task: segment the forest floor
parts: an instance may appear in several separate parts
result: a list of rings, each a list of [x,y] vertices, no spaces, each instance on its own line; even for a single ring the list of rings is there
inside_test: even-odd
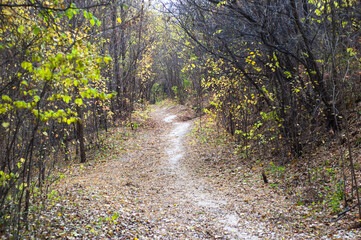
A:
[[[193,129],[197,119],[190,119],[186,107],[167,104],[152,106],[140,128],[127,133],[118,128],[111,129],[107,140],[109,148],[95,153],[93,160],[84,165],[75,165],[68,169],[64,177],[55,185],[54,201],[40,218],[41,226],[33,226],[33,232],[28,235],[37,238],[84,239],[356,239],[361,236],[358,229],[346,229],[339,223],[330,223],[321,213],[304,206],[298,206],[280,191],[262,181],[259,173],[237,161],[232,151],[222,144],[208,145],[196,141],[196,135]]]

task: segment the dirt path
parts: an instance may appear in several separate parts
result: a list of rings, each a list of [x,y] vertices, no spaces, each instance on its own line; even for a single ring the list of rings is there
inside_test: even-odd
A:
[[[123,196],[133,197],[134,207],[147,220],[151,230],[145,234],[139,234],[139,238],[152,239],[264,239],[265,235],[273,236],[261,222],[247,220],[247,209],[240,210],[238,195],[232,195],[212,184],[212,178],[197,174],[198,170],[194,169],[195,163],[198,159],[194,157],[192,146],[189,143],[188,134],[192,129],[193,121],[179,121],[177,115],[181,111],[179,107],[157,108],[151,114],[151,120],[156,124],[153,129],[138,133],[138,137],[133,141],[128,142],[126,149],[131,149],[120,159],[104,165],[96,171],[103,176],[112,176],[112,181],[121,182],[128,192],[122,192]],[[102,184],[103,190],[107,187]]]
[[[215,189],[208,180],[197,176],[193,176],[185,164],[189,149],[184,147],[185,143],[185,138],[191,129],[192,125],[192,121],[182,122],[177,121],[177,115],[173,115],[163,110],[159,109],[151,115],[158,122],[163,121],[163,132],[158,137],[165,149],[165,155],[160,159],[160,163],[157,170],[157,175],[161,176],[162,180],[153,182],[152,186],[160,189],[159,195],[153,194],[153,212],[161,213],[161,217],[155,214],[157,221],[157,226],[162,226],[157,229],[156,233],[171,238],[188,238],[193,239],[197,238],[202,239],[208,238],[233,239],[260,239],[252,233],[255,226],[244,220],[241,220],[238,213],[232,207],[233,200],[228,197],[222,192]]]
[[[70,169],[71,174],[58,184],[61,202],[54,204],[47,219],[52,219],[46,229],[38,230],[39,236],[46,238],[44,233],[64,239],[224,239],[280,239],[280,235],[273,232],[262,219],[261,213],[255,209],[254,204],[262,204],[259,199],[266,200],[267,192],[263,196],[258,192],[252,191],[245,185],[232,186],[229,182],[219,184],[218,170],[213,177],[203,173],[203,167],[199,165],[201,153],[190,144],[191,138],[189,134],[193,127],[193,121],[179,121],[177,116],[185,109],[179,106],[156,107],[147,121],[150,127],[138,130],[135,135],[129,135],[118,129],[114,129],[109,137],[110,149],[96,154],[93,161],[88,165]],[[248,203],[249,199],[254,199],[252,204]]]
[[[179,121],[184,118],[185,108],[180,106],[155,106],[149,117],[144,123],[144,127],[132,132],[126,131],[115,127],[108,136],[107,143],[108,148],[94,153],[93,159],[86,165],[76,165],[70,168],[55,188],[59,193],[50,196],[48,207],[40,214],[36,213],[33,222],[39,222],[30,227],[34,230],[29,233],[29,239],[47,239],[51,238],[64,239],[322,239],[355,239],[356,234],[336,228],[322,232],[314,220],[317,215],[305,206],[295,206],[283,193],[279,194],[277,188],[263,184],[258,176],[243,163],[236,160],[229,161],[227,156],[232,157],[232,153],[226,148],[204,144],[203,146],[190,144],[195,139],[191,132],[194,126],[194,121]]]

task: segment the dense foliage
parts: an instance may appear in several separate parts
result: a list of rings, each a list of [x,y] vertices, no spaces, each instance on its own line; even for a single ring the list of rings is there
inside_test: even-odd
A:
[[[26,0],[0,1],[0,169],[0,225],[11,230],[16,238],[26,224],[32,203],[39,196],[47,196],[46,186],[56,179],[50,173],[61,163],[86,162],[86,151],[102,144],[102,132],[117,124],[127,122],[132,126],[132,114],[137,104],[153,103],[168,96],[182,103],[191,101],[199,115],[203,111],[213,116],[234,137],[239,155],[247,157],[254,152],[264,156],[277,156],[281,165],[312,150],[323,143],[325,136],[333,138],[348,127],[348,115],[361,100],[360,42],[361,2],[354,0],[288,0],[284,1],[210,0],[187,0],[167,1],[163,4],[142,0],[86,0],[52,0],[46,1]],[[352,186],[357,184],[353,168],[351,149],[349,151],[350,164],[346,164],[352,171]]]
[[[150,100],[150,91],[154,82],[152,59],[155,54],[155,48],[152,44],[157,37],[155,24],[157,16],[146,1],[68,1],[64,0],[40,1],[0,1],[0,50],[1,62],[0,85],[0,206],[0,226],[11,230],[16,236],[27,220],[29,212],[33,210],[32,203],[47,195],[47,186],[57,178],[50,174],[60,163],[71,163],[79,158],[82,163],[86,161],[86,152],[90,149],[101,145],[103,140],[101,136],[111,126],[120,122],[129,121],[133,107],[138,100],[145,102]]]
[[[266,136],[261,125],[271,120],[274,124],[266,129],[272,132],[267,138],[259,136],[258,139],[267,141],[272,139],[286,143],[284,152],[299,156],[308,143],[314,141],[315,132],[322,132],[326,129],[335,132],[340,128],[340,118],[345,114],[344,110],[354,105],[360,98],[359,72],[360,66],[360,53],[358,48],[360,41],[360,26],[359,3],[355,1],[260,1],[256,2],[242,1],[205,1],[185,0],[178,1],[176,17],[191,39],[198,47],[192,50],[195,56],[190,64],[196,67],[198,74],[203,80],[203,87],[213,94],[213,102],[224,125],[230,132],[246,142],[247,138],[256,137],[256,132]],[[189,75],[195,76],[193,69]],[[247,145],[242,144],[246,149]]]
[[[260,1],[177,0],[169,8],[177,22],[187,35],[186,47],[187,61],[183,68],[183,72],[193,83],[198,106],[206,105],[204,111],[215,117],[217,122],[233,136],[237,145],[237,152],[248,161],[255,159],[262,164],[276,163],[275,167],[293,163],[300,157],[306,159],[304,163],[311,169],[314,165],[321,164],[320,160],[312,157],[314,151],[328,140],[340,139],[340,151],[338,161],[331,169],[338,169],[337,188],[327,190],[333,197],[325,202],[332,202],[333,208],[338,209],[342,200],[347,207],[347,199],[359,200],[357,182],[354,168],[353,151],[349,134],[349,122],[358,117],[358,104],[360,100],[360,61],[361,57],[360,46],[361,39],[360,30],[360,1],[300,0],[274,1]],[[210,100],[207,105],[205,98]],[[354,189],[347,192],[346,188]],[[357,131],[351,135],[357,135]]]

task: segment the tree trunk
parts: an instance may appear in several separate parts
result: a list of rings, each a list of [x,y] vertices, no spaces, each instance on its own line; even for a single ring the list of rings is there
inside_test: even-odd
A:
[[[84,137],[84,131],[83,120],[81,110],[79,106],[77,106],[77,111],[79,118],[79,119],[76,124],[77,126],[77,137],[79,142],[80,154],[80,161],[81,163],[85,163],[86,161],[85,144]]]

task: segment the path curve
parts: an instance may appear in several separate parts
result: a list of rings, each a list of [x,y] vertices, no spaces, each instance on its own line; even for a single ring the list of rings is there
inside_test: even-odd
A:
[[[187,150],[184,146],[189,143],[185,142],[186,136],[190,131],[192,127],[192,121],[177,121],[177,115],[165,113],[163,109],[157,109],[151,116],[159,122],[160,118],[165,125],[164,132],[159,136],[164,142],[166,156],[165,154],[159,168],[165,172],[159,174],[167,174],[167,186],[160,186],[163,188],[162,197],[158,198],[166,201],[158,203],[161,205],[160,210],[169,208],[170,202],[173,203],[171,211],[159,221],[171,222],[185,230],[173,236],[167,236],[166,239],[188,238],[193,239],[261,239],[253,235],[245,226],[253,228],[252,224],[244,220],[242,221],[236,211],[229,208],[232,200],[228,199],[223,193],[216,190],[204,179],[193,176],[188,171],[183,162],[188,155]],[[164,232],[173,232],[174,229],[165,230],[163,227],[158,233],[164,236]],[[159,225],[165,225],[160,223]]]
[[[73,236],[67,239],[81,238],[86,239],[177,239],[266,239],[279,239],[278,236],[273,236],[263,221],[258,221],[250,208],[241,198],[243,193],[232,193],[226,189],[221,188],[212,182],[218,178],[199,174],[202,170],[198,162],[196,151],[190,143],[193,121],[180,121],[179,115],[184,113],[185,108],[180,106],[156,107],[147,120],[148,127],[140,129],[130,134],[119,129],[112,129],[109,141],[111,147],[109,151],[99,152],[100,161],[78,169],[74,168],[71,176],[63,180],[59,187],[63,203],[57,205],[63,206],[61,214],[57,214],[58,210],[54,211],[57,225],[51,225],[53,234],[57,236]],[[114,223],[110,220],[115,217]]]

